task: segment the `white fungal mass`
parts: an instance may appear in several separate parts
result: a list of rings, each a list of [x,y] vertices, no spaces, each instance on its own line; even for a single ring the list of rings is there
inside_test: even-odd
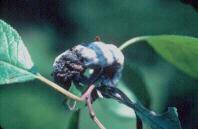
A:
[[[123,68],[124,58],[124,57],[121,51],[115,46],[111,44],[106,44],[100,41],[96,41],[89,44],[81,44],[76,46],[71,49],[66,51],[57,57],[53,65],[53,72],[52,74],[56,83],[57,79],[60,81],[64,79],[63,83],[66,81],[70,83],[71,83],[71,80],[76,81],[76,80],[82,83],[81,81],[90,81],[86,84],[92,83],[100,76],[104,76],[104,78],[102,81],[102,85],[109,86],[116,86],[118,83],[121,77],[121,73]],[[84,72],[86,68],[90,68],[94,69],[94,71],[90,78],[85,79],[85,76],[83,76],[83,72]],[[61,80],[57,78],[62,78]]]

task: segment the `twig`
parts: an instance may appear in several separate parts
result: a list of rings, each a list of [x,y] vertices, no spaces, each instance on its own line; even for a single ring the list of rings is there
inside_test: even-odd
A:
[[[86,99],[87,100],[87,104],[89,109],[89,112],[90,116],[93,120],[101,129],[106,129],[104,127],[97,118],[98,117],[96,117],[91,104],[91,94],[95,87],[96,87],[93,83],[83,95],[81,98],[82,100]]]
[[[89,112],[90,116],[93,120],[101,129],[105,129],[105,128],[100,122],[95,115],[95,114],[92,107],[91,102],[91,96],[89,93],[89,96],[85,99],[87,99],[87,103],[89,110]]]
[[[58,91],[72,99],[76,101],[82,102],[84,100],[80,98],[69,92],[63,88],[51,81],[47,79],[41,75],[39,74],[37,77],[36,75],[37,79],[38,79],[47,84]]]
[[[90,95],[93,90],[95,87],[95,85],[93,83],[88,89],[82,96],[81,99],[83,100]]]

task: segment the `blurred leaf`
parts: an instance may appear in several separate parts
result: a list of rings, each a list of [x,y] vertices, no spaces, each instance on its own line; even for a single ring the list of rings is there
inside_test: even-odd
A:
[[[92,104],[93,109],[95,113],[95,114],[100,121],[104,126],[107,129],[133,129],[134,126],[135,128],[136,120],[128,117],[128,118],[121,117],[121,116],[116,114],[116,115],[108,110],[106,105],[105,107],[103,101],[107,101],[105,102],[110,104],[109,105],[117,101],[110,99],[102,98],[104,99],[99,99]],[[83,129],[98,129],[98,127],[89,116],[89,112],[87,108],[82,108],[80,112],[80,128]],[[126,107],[128,106],[126,106],[117,102],[118,103],[117,105],[122,105]],[[112,108],[116,108],[114,104],[113,104]],[[126,110],[125,115],[128,111],[130,110]],[[133,111],[133,109],[129,109],[132,111]],[[120,114],[124,112],[123,110]],[[130,111],[129,114],[131,114]]]
[[[134,68],[133,64],[127,60],[125,60],[125,62],[123,72],[122,80],[126,85],[126,86],[130,88],[130,90],[134,92],[134,93],[137,97],[140,102],[141,100],[141,102],[144,106],[148,108],[148,107],[150,103],[150,98],[147,87],[146,86],[143,79],[142,78],[142,74],[141,76],[140,72],[137,67]]]
[[[145,39],[161,56],[174,65],[179,69],[189,75],[195,78],[198,78],[198,55],[198,39],[196,38],[183,36],[165,35],[163,36],[151,36]]]
[[[37,70],[45,76],[45,77],[50,78],[51,78],[52,65],[57,54],[61,52],[59,49],[52,50],[54,49],[53,43],[55,43],[59,42],[60,39],[57,35],[55,28],[52,27],[49,23],[45,23],[45,26],[39,25],[38,26],[32,25],[32,24],[27,27],[22,28],[22,30],[18,30],[21,36],[22,38],[23,36],[23,41],[28,49],[28,50],[31,55],[32,60],[33,60],[36,65]],[[66,48],[63,45],[62,49]],[[58,38],[59,40],[57,40]]]
[[[77,111],[72,114],[72,116],[70,120],[69,129],[78,129],[79,127],[79,120],[80,110]]]
[[[102,99],[101,104],[104,105],[107,110],[112,113],[116,115],[116,116],[128,118],[135,118],[135,112],[130,108],[114,100]],[[121,80],[118,85],[117,88],[118,86],[120,90],[121,89],[131,100],[136,101],[137,101],[137,99],[135,95],[125,84],[122,80]]]
[[[177,113],[175,112],[175,108],[169,108],[167,112],[163,114],[157,114],[154,112],[149,110],[142,106],[140,102],[135,102],[130,100],[123,92],[118,89],[114,87],[101,87],[101,91],[104,96],[108,98],[112,98],[115,99],[124,104],[127,106],[128,106],[135,110],[136,113],[143,122],[152,128],[156,129],[160,128],[167,129],[181,129],[180,121],[179,121]]]
[[[1,67],[0,72],[1,77],[0,80],[0,84],[7,84],[17,82],[22,82],[30,80],[33,80],[36,76],[34,75],[38,73],[34,65],[28,52],[26,47],[24,45],[21,38],[15,30],[9,25],[4,22],[5,21],[0,20],[0,69]]]
[[[61,129],[68,129],[69,124],[72,113],[71,111],[67,111],[65,106],[62,103],[63,98],[64,100],[64,96],[53,89],[42,83],[38,80],[37,80],[29,82],[10,84],[7,86],[0,86],[0,125],[1,125],[3,129],[56,129],[54,128]]]

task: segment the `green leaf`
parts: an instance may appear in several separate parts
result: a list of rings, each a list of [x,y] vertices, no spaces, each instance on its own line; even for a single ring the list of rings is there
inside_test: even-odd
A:
[[[29,81],[24,83],[8,84],[8,86],[0,86],[0,125],[4,129],[56,129],[54,128],[61,129],[69,129],[70,122],[72,113],[74,112],[68,111],[67,111],[63,105],[62,101],[64,98],[64,96],[53,89],[44,84],[38,80],[34,80],[36,81]],[[86,119],[90,119],[88,116]]]
[[[81,84],[76,84],[72,83],[71,88],[70,86],[69,92],[79,97],[81,97],[86,90],[87,88],[88,87]],[[85,106],[86,105],[86,101],[78,102],[77,102],[74,100],[70,98],[67,98],[67,105],[70,110],[77,110]]]
[[[18,82],[22,82],[32,80],[36,77],[37,71],[26,48],[23,43],[21,38],[15,30],[9,25],[4,22],[5,21],[0,20],[0,76],[1,74],[0,80],[0,84],[6,84]]]
[[[143,39],[145,40],[154,48],[156,52],[160,54],[161,56],[174,65],[179,69],[192,77],[197,78],[198,78],[198,55],[198,39],[196,38],[184,36],[166,35],[162,36],[151,36]]]
[[[142,121],[149,126],[154,129],[160,129],[158,128],[169,129],[181,129],[180,120],[179,122],[178,116],[176,110],[177,109],[173,107],[169,107],[167,112],[166,112],[162,114],[156,114],[155,112],[151,111],[150,111],[142,106],[138,101],[136,104],[135,102],[135,111]]]
[[[102,91],[101,92],[105,97],[109,98],[113,98],[119,101],[119,102],[124,104],[129,107],[133,109],[142,121],[149,126],[154,129],[160,129],[158,128],[167,129],[181,129],[180,121],[179,121],[177,113],[175,111],[176,108],[169,108],[167,112],[163,114],[157,114],[154,112],[149,110],[142,106],[140,102],[135,102],[130,100],[123,92],[118,89],[114,87],[102,87]]]

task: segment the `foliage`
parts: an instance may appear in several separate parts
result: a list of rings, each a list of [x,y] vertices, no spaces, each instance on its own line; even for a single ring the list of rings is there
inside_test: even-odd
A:
[[[137,41],[147,41],[154,49],[159,54],[168,61],[187,74],[197,79],[198,75],[197,76],[198,71],[197,67],[198,62],[197,58],[198,52],[197,53],[198,48],[197,43],[198,43],[198,39],[196,38],[184,36],[168,35],[163,35],[161,36],[148,36],[135,38],[128,41],[120,47],[121,50],[128,46],[129,45]]]
[[[37,74],[37,71],[34,65],[26,48],[23,43],[21,38],[15,30],[11,27],[1,20],[0,23],[0,45],[1,43],[0,50],[0,65],[1,69],[0,72],[1,76],[0,80],[0,84],[8,84],[18,82],[22,82],[32,80],[35,78],[35,74]]]
[[[133,108],[138,115],[145,123],[154,128],[159,128],[161,124],[162,126],[162,128],[169,128],[169,127],[171,124],[163,118],[162,119],[158,116],[150,116],[152,113],[148,111],[144,107],[139,104],[135,104],[131,106],[130,105],[128,106]],[[30,59],[30,57],[28,53],[26,48],[24,48],[25,53],[22,55],[27,54],[28,54],[29,57],[24,59],[24,61],[22,59],[22,62],[19,54],[18,54],[18,47],[15,51],[15,49],[9,52],[5,51],[7,52],[2,51],[2,53],[0,54],[5,55],[1,57],[8,57],[6,58],[2,58],[2,65],[5,61],[4,60],[8,58],[11,54],[9,53],[17,53],[15,59],[18,59],[14,62],[20,62],[18,63],[14,63],[15,67],[19,67],[21,66],[17,64],[22,64],[23,68],[22,66],[22,68],[27,70],[28,71],[29,71],[28,66],[29,68],[33,67],[33,65],[30,66],[32,67],[29,67],[29,62],[23,64],[22,63],[27,60],[28,62]],[[172,110],[165,114],[161,117],[171,117],[171,121],[173,121],[177,119],[178,118],[174,116],[174,117],[171,116],[173,111]],[[82,95],[82,91],[83,90],[78,90],[78,87],[80,88],[82,86],[78,85],[77,88],[77,89],[71,89],[69,90],[73,92],[71,93],[77,93],[78,95]],[[76,108],[81,108],[83,106],[78,105],[74,104],[76,103],[72,104],[72,100],[66,102],[69,102],[67,103],[71,109],[75,108],[76,105],[78,107]],[[1,20],[2,25],[1,23],[2,29],[5,26],[12,30],[12,28],[2,21]],[[8,32],[4,30],[2,33],[2,35],[8,35],[8,36],[4,38],[6,39],[10,36],[6,33]],[[7,43],[8,49],[9,51],[9,47],[12,46],[12,43]],[[118,100],[122,102],[121,100],[126,100],[131,101],[125,97],[120,100]],[[0,43],[5,46],[7,46],[3,43],[7,41],[5,40]],[[9,66],[4,66],[6,70],[10,68]],[[109,94],[114,93],[111,89],[109,93]],[[173,125],[174,128],[181,128],[179,127],[174,127],[175,122]],[[13,62],[11,61],[13,60],[9,60],[9,63]],[[20,48],[19,50],[23,50],[23,48]],[[10,75],[9,71],[8,73],[7,71],[8,75]],[[74,105],[75,106],[70,106],[71,104]],[[77,119],[78,119],[78,117],[74,117]],[[159,120],[160,122],[155,122]],[[21,82],[21,80],[17,81],[20,82]],[[155,121],[153,124],[152,121]],[[2,48],[2,50],[4,50],[3,47]],[[24,65],[24,64],[28,64],[28,65]],[[154,123],[158,123],[157,125]],[[23,44],[21,41],[20,43]],[[178,124],[178,120],[177,123],[175,124]],[[16,33],[16,31],[13,32]],[[30,63],[34,64],[31,62],[30,62]],[[154,112],[153,115],[155,115]],[[76,124],[76,122],[73,123]],[[18,45],[18,42],[16,42],[17,43]],[[27,81],[29,80],[24,80]],[[162,122],[165,121],[164,123]],[[15,52],[16,50],[17,52]],[[18,72],[20,72],[19,70]],[[106,91],[105,93],[107,93]],[[80,92],[81,94],[79,94]],[[82,103],[84,103],[83,101]],[[172,126],[171,127],[172,129]]]
[[[137,114],[141,120],[147,124],[149,126],[154,129],[162,128],[165,129],[175,128],[176,129],[181,129],[181,126],[176,112],[174,111],[177,109],[173,108],[169,108],[168,111],[163,114],[156,114],[155,112],[151,111],[150,111],[142,106],[140,102],[134,102],[129,99],[128,98],[125,94],[118,89],[113,87],[101,87],[102,89],[102,94],[107,97],[116,99],[117,100],[121,103],[122,103],[134,109]],[[118,95],[119,93],[119,97]]]
[[[197,37],[197,13],[190,5],[186,5],[177,0],[169,1],[165,0],[155,1],[106,1],[88,1],[84,2],[80,1],[70,1],[66,0],[62,1],[50,1],[44,0],[39,2],[33,1],[15,1],[11,2],[1,1],[1,18],[12,25],[18,32],[22,38],[39,72],[44,74],[47,78],[51,78],[52,65],[55,57],[67,49],[72,47],[77,44],[84,42],[92,42],[96,35],[100,36],[102,40],[107,43],[112,43],[118,46],[126,40],[135,37],[142,35],[160,35],[164,34],[185,35]],[[167,62],[156,53],[151,46],[144,42],[134,44],[123,51],[124,55],[127,60],[127,69],[124,65],[123,80],[118,86],[130,99],[135,101],[139,100],[146,108],[149,103],[149,109],[159,113],[165,112],[168,106],[176,106],[178,110],[181,123],[183,129],[196,128],[197,124],[196,120],[197,116],[197,79],[191,77],[178,70],[175,66]],[[74,111],[66,111],[62,103],[65,97],[37,80],[29,82],[5,85],[0,85],[0,125],[9,128],[48,128],[68,128],[71,116]],[[135,127],[135,115],[130,109],[114,100],[105,98],[101,100],[94,102],[93,107],[99,119],[107,128],[128,128]],[[88,116],[87,108],[81,108],[79,124],[81,128],[98,128]]]
[[[161,56],[181,70],[187,74],[195,78],[198,78],[198,68],[197,70],[198,60],[197,58],[198,54],[198,39],[196,38],[184,36],[177,36],[171,35],[173,36],[169,36],[163,35],[165,36],[158,36],[150,37],[147,39],[145,39]]]

